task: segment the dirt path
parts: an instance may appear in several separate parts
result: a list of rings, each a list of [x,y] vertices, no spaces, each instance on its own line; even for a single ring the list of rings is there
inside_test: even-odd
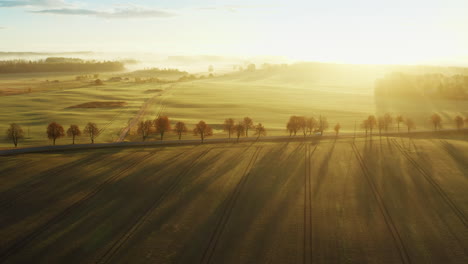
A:
[[[174,88],[174,84],[164,90],[164,95],[158,94],[152,97],[145,101],[136,115],[136,116],[131,119],[127,127],[122,130],[119,136],[114,142],[123,142],[130,131],[138,126],[138,124],[141,120],[147,113],[150,107],[156,104],[159,105],[157,116],[162,115],[165,108],[164,104],[164,100],[170,95],[170,91]]]

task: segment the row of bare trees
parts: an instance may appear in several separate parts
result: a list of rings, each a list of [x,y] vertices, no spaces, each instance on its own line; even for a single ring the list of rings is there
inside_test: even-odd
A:
[[[167,116],[160,116],[153,120],[148,120],[139,122],[137,133],[142,136],[144,142],[148,136],[153,133],[158,133],[160,136],[160,140],[163,140],[164,134],[171,131],[175,132],[178,135],[179,141],[182,137],[182,135],[187,134],[188,130],[184,122],[178,121],[172,129],[171,122]],[[241,136],[248,136],[249,129],[255,129],[255,135],[258,137],[266,135],[266,131],[263,125],[260,123],[253,125],[253,120],[246,116],[242,121],[236,122],[231,118],[226,119],[224,123],[224,131],[228,132],[230,138],[234,132],[237,136],[238,141]],[[213,135],[213,130],[205,121],[201,120],[195,126],[193,130],[193,134],[200,137],[201,141],[204,142],[205,138]]]
[[[416,123],[412,118],[406,117],[402,115],[398,115],[393,118],[388,112],[382,116],[377,117],[373,115],[369,115],[368,118],[363,120],[361,126],[365,131],[367,136],[369,132],[371,137],[373,129],[377,128],[379,131],[379,135],[381,135],[382,131],[388,132],[388,130],[394,121],[397,125],[398,132],[400,132],[400,125],[402,124],[406,126],[408,134],[412,129],[416,129]],[[435,130],[433,131],[439,131],[442,127],[442,119],[440,115],[435,112],[430,118],[430,122]],[[465,122],[468,122],[468,117],[464,118],[460,116],[455,116],[454,120],[457,130],[463,129]]]
[[[255,126],[253,121],[250,117],[246,117],[242,120],[237,122],[232,118],[229,118],[225,119],[224,124],[224,131],[229,133],[228,134],[229,138],[231,138],[231,134],[235,133],[238,142],[240,137],[245,135],[247,138],[248,136],[249,129],[255,129],[255,133],[253,134],[257,136],[257,140],[260,136],[266,136],[266,130],[262,123],[259,123]]]
[[[53,140],[53,145],[55,145],[56,140],[60,138],[65,136],[65,132],[63,127],[59,124],[55,122],[51,122],[47,127],[47,135],[49,139]],[[85,127],[83,134],[88,137],[93,145],[95,139],[100,133],[100,131],[95,123],[89,122]],[[72,137],[72,143],[75,144],[75,138],[82,135],[82,133],[78,125],[72,124],[66,131],[67,136]]]
[[[21,126],[15,123],[11,123],[9,127],[6,132],[8,139],[12,141],[15,147],[17,147],[19,140],[24,138],[24,132]],[[46,133],[49,139],[53,140],[53,145],[55,145],[56,140],[65,136],[65,131],[63,127],[59,124],[55,122],[51,122],[47,127]],[[89,137],[92,143],[94,143],[94,139],[98,136],[100,131],[95,123],[89,122],[86,126],[84,130],[84,134]],[[75,137],[83,135],[78,125],[70,125],[66,133],[70,138],[71,136],[74,144],[75,144]]]
[[[365,131],[366,137],[370,131],[371,137],[374,129],[378,129],[381,136],[382,131],[388,132],[393,123],[396,123],[399,133],[401,124],[405,125],[408,133],[417,127],[413,119],[400,115],[393,116],[387,113],[377,117],[373,115],[362,121],[361,126]],[[154,120],[141,121],[138,126],[138,134],[142,136],[144,142],[151,133],[156,133],[160,135],[160,139],[163,140],[165,133],[173,131],[178,135],[179,141],[188,130],[184,122],[177,122],[172,129],[168,116],[160,116]],[[321,116],[317,119],[313,117],[297,116],[293,115],[289,119],[286,126],[290,136],[303,132],[304,137],[313,133],[323,133],[329,126],[327,119]],[[232,118],[225,119],[223,126],[230,138],[234,133],[238,141],[241,136],[249,136],[249,130],[254,129],[257,139],[261,136],[266,136],[266,130],[262,123],[254,124],[253,120],[249,117],[245,118],[237,122]],[[83,134],[89,137],[91,144],[100,133],[100,131],[95,123],[89,122],[82,133],[78,125],[73,124],[66,130],[66,135],[72,138],[73,145],[75,142],[75,138]],[[24,132],[20,125],[12,122],[6,132],[7,139],[12,141],[16,148],[20,139],[24,139]],[[54,145],[56,140],[65,136],[65,131],[61,125],[55,122],[51,122],[47,127],[47,137],[52,140]],[[211,127],[202,120],[193,127],[193,134],[200,137],[201,141],[204,142],[205,138],[213,135],[213,131]],[[430,116],[430,121],[435,131],[442,129],[442,117],[438,114],[434,114]],[[458,115],[454,118],[454,122],[458,130],[462,129],[468,121],[468,117],[464,118]],[[337,137],[342,127],[339,122],[333,127]]]
[[[329,124],[326,117],[320,116],[318,120],[313,117],[298,116],[292,115],[286,125],[287,131],[288,131],[290,136],[294,135],[296,137],[297,133],[302,131],[304,137],[313,133],[320,133],[320,135],[323,135],[323,132],[329,128]],[[333,127],[337,137],[341,128],[340,122]]]

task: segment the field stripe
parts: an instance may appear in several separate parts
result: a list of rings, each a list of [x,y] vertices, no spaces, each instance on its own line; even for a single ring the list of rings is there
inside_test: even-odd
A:
[[[146,221],[151,215],[154,210],[156,210],[169,195],[174,192],[174,191],[184,176],[187,175],[200,159],[201,159],[214,148],[211,148],[204,151],[194,159],[192,161],[185,169],[174,178],[170,185],[150,206],[139,215],[135,223],[130,227],[128,231],[123,234],[118,240],[114,242],[110,248],[95,262],[97,263],[111,263],[111,260],[122,247],[138,230]],[[185,152],[181,152],[178,156],[185,154]]]
[[[360,166],[363,172],[362,174],[365,178],[371,188],[372,192],[382,214],[389,231],[391,234],[398,250],[402,263],[411,263],[409,255],[407,250],[404,244],[400,234],[389,213],[384,203],[382,196],[379,192],[372,179],[368,169],[365,163],[354,142],[352,142],[351,145]]]
[[[11,206],[15,205],[15,202],[21,201],[21,200],[25,194],[29,194],[35,187],[44,181],[47,176],[66,173],[75,167],[76,165],[81,163],[84,159],[80,159],[64,165],[42,173],[19,186],[9,190],[2,193],[1,196],[8,196],[11,191],[14,195],[14,197],[9,197],[8,199],[0,198],[0,209],[2,210],[10,208]],[[116,160],[112,159],[112,155],[108,155],[102,161],[108,161],[101,167],[107,167],[107,165],[111,164],[116,161]],[[94,160],[94,156],[90,156],[92,157],[85,160],[84,161],[87,162],[91,160]],[[15,193],[15,188],[21,189]],[[117,160],[123,159],[122,157]]]
[[[305,166],[304,189],[304,216],[303,239],[303,263],[312,263],[312,253],[313,249],[312,244],[312,196],[311,169],[311,158],[317,149],[318,143],[315,147],[311,153],[310,148],[310,144],[305,144]]]
[[[12,255],[16,253],[23,248],[29,243],[49,228],[58,223],[71,213],[73,209],[77,208],[92,198],[100,192],[106,185],[119,177],[125,173],[148,159],[160,151],[156,151],[148,154],[141,158],[138,162],[134,162],[125,168],[121,170],[113,176],[107,179],[101,183],[95,188],[86,195],[77,201],[66,208],[61,212],[42,225],[37,228],[24,237],[20,239],[15,242],[9,247],[0,253],[0,263],[4,262]]]
[[[438,193],[457,216],[466,228],[468,226],[468,222],[466,217],[462,211],[456,205],[453,201],[434,178],[430,176],[430,174],[421,166],[419,164],[414,158],[410,156],[396,140],[392,139],[393,143],[415,168],[419,171],[421,175],[423,175],[427,182],[429,182]]]
[[[241,179],[240,179],[231,193],[222,204],[226,204],[220,218],[219,219],[211,236],[207,246],[204,251],[200,263],[211,263],[212,259],[220,238],[223,232],[232,212],[240,193],[248,178],[250,174],[251,169],[255,163],[258,157],[261,147],[257,147],[254,153],[250,159]]]

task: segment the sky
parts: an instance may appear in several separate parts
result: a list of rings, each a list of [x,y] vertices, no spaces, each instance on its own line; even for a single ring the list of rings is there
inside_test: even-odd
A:
[[[283,56],[295,60],[346,63],[405,64],[436,64],[468,66],[468,0],[290,0],[286,1],[268,0],[240,0],[236,1],[186,0],[133,1],[87,0],[0,0],[0,51],[84,51],[107,52],[147,52],[172,55],[270,56]]]

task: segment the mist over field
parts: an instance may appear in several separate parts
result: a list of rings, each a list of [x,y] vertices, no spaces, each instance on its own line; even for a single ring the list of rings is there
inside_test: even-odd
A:
[[[109,0],[0,0],[0,203],[0,263],[254,263],[259,264],[362,263],[468,263],[468,15],[468,2],[463,0],[355,0],[305,1],[249,0],[221,1],[205,0],[115,1]]]

